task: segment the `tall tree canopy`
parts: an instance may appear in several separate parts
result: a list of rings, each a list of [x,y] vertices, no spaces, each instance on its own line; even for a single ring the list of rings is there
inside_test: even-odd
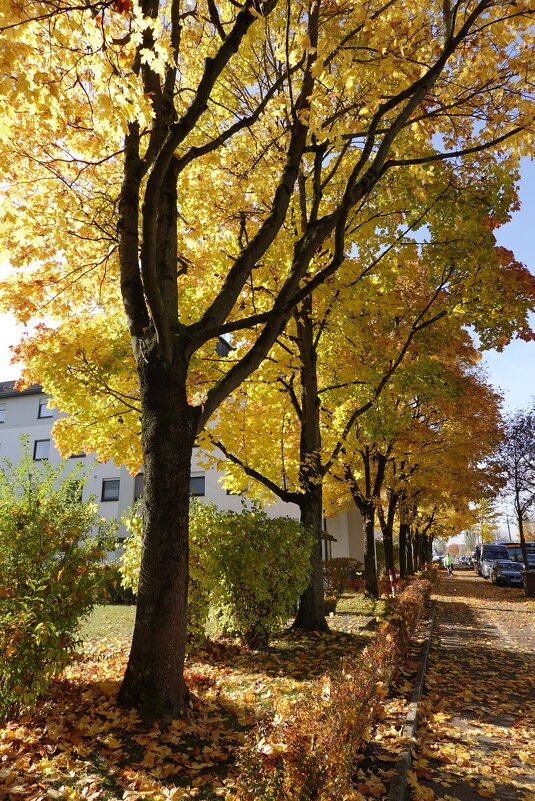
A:
[[[69,376],[78,371],[90,386],[112,388],[114,399],[102,401],[102,414],[111,414],[140,403],[145,486],[144,543],[134,639],[120,699],[139,708],[147,718],[169,719],[184,707],[187,691],[182,676],[187,602],[188,552],[188,479],[194,438],[225,399],[259,366],[301,300],[341,267],[359,257],[352,236],[361,224],[373,225],[373,199],[388,209],[400,175],[404,175],[409,209],[412,197],[424,202],[433,185],[438,163],[445,160],[466,184],[498,161],[513,171],[520,155],[530,150],[533,132],[533,11],[524,0],[381,2],[235,0],[96,0],[6,4],[0,13],[0,78],[6,112],[0,130],[2,212],[0,227],[3,246],[19,273],[3,295],[21,320],[48,314],[60,327],[37,335],[53,362],[56,339],[70,340]],[[236,359],[214,364],[213,349],[218,336],[231,333],[248,345]],[[525,273],[511,264],[510,280],[525,304],[530,290]],[[133,354],[127,361],[117,316],[123,305]],[[123,363],[118,386],[112,377],[117,359]],[[138,391],[128,374],[135,369],[140,383]]]

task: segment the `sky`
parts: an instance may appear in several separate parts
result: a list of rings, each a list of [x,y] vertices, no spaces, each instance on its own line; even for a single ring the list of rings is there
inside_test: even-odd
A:
[[[483,355],[483,364],[488,372],[490,382],[504,393],[504,407],[508,412],[527,407],[532,399],[535,400],[535,342],[525,342],[521,340],[515,340],[500,353],[492,350]],[[525,159],[523,163],[520,187],[521,209],[514,214],[510,222],[495,232],[499,244],[513,251],[518,261],[524,263],[535,275],[535,162]],[[532,327],[535,328],[535,309],[532,318]]]

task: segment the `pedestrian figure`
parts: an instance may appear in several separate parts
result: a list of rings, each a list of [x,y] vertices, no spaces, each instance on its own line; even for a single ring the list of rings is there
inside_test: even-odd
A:
[[[447,554],[444,559],[444,564],[447,570],[449,576],[453,576],[453,559],[451,555],[452,554]]]

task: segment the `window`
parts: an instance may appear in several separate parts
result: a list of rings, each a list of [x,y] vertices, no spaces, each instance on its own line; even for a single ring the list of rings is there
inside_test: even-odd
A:
[[[48,408],[47,403],[48,405],[48,399],[46,398],[39,399],[38,418],[48,418],[53,417],[53,410]]]
[[[120,479],[104,479],[102,483],[101,501],[117,501],[119,497]]]
[[[4,423],[5,422],[6,408],[6,404],[0,404],[0,423]]]
[[[144,477],[144,473],[139,473],[135,476],[134,483],[134,503],[138,500],[143,497]]]
[[[68,457],[71,459],[80,458],[84,458],[86,457],[86,453],[82,451],[83,452],[75,453],[72,454]]]
[[[218,340],[216,344],[216,351],[219,356],[223,358],[227,357],[231,349],[230,343],[221,336]]]
[[[200,497],[205,495],[205,478],[204,474],[199,476],[190,476],[190,495],[194,497]]]
[[[50,440],[46,439],[47,440],[36,440],[34,443],[33,459],[36,461],[47,460],[49,456]]]

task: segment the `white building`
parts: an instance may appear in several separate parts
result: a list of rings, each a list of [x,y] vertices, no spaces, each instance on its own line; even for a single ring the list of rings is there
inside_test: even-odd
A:
[[[48,409],[49,396],[43,393],[41,386],[35,385],[21,391],[15,389],[15,381],[0,383],[0,458],[8,458],[15,464],[21,456],[21,434],[29,438],[30,453],[35,461],[48,460],[55,466],[64,460],[66,474],[81,462],[86,480],[82,498],[94,497],[100,508],[100,515],[106,519],[120,519],[124,511],[131,507],[142,494],[143,475],[133,476],[123,467],[119,467],[112,460],[101,464],[93,454],[77,454],[66,460],[62,459],[54,444],[51,433],[53,423],[60,415],[57,410]],[[363,562],[363,531],[362,520],[357,510],[353,509],[325,522],[324,557],[350,556]],[[194,451],[191,470],[190,489],[192,496],[210,498],[219,508],[242,511],[242,497],[228,494],[221,484],[222,475],[215,467],[207,470],[200,466],[198,451]],[[278,501],[265,508],[270,517],[283,516],[299,517],[299,508],[295,505]],[[124,529],[119,531],[119,536],[125,536]]]

